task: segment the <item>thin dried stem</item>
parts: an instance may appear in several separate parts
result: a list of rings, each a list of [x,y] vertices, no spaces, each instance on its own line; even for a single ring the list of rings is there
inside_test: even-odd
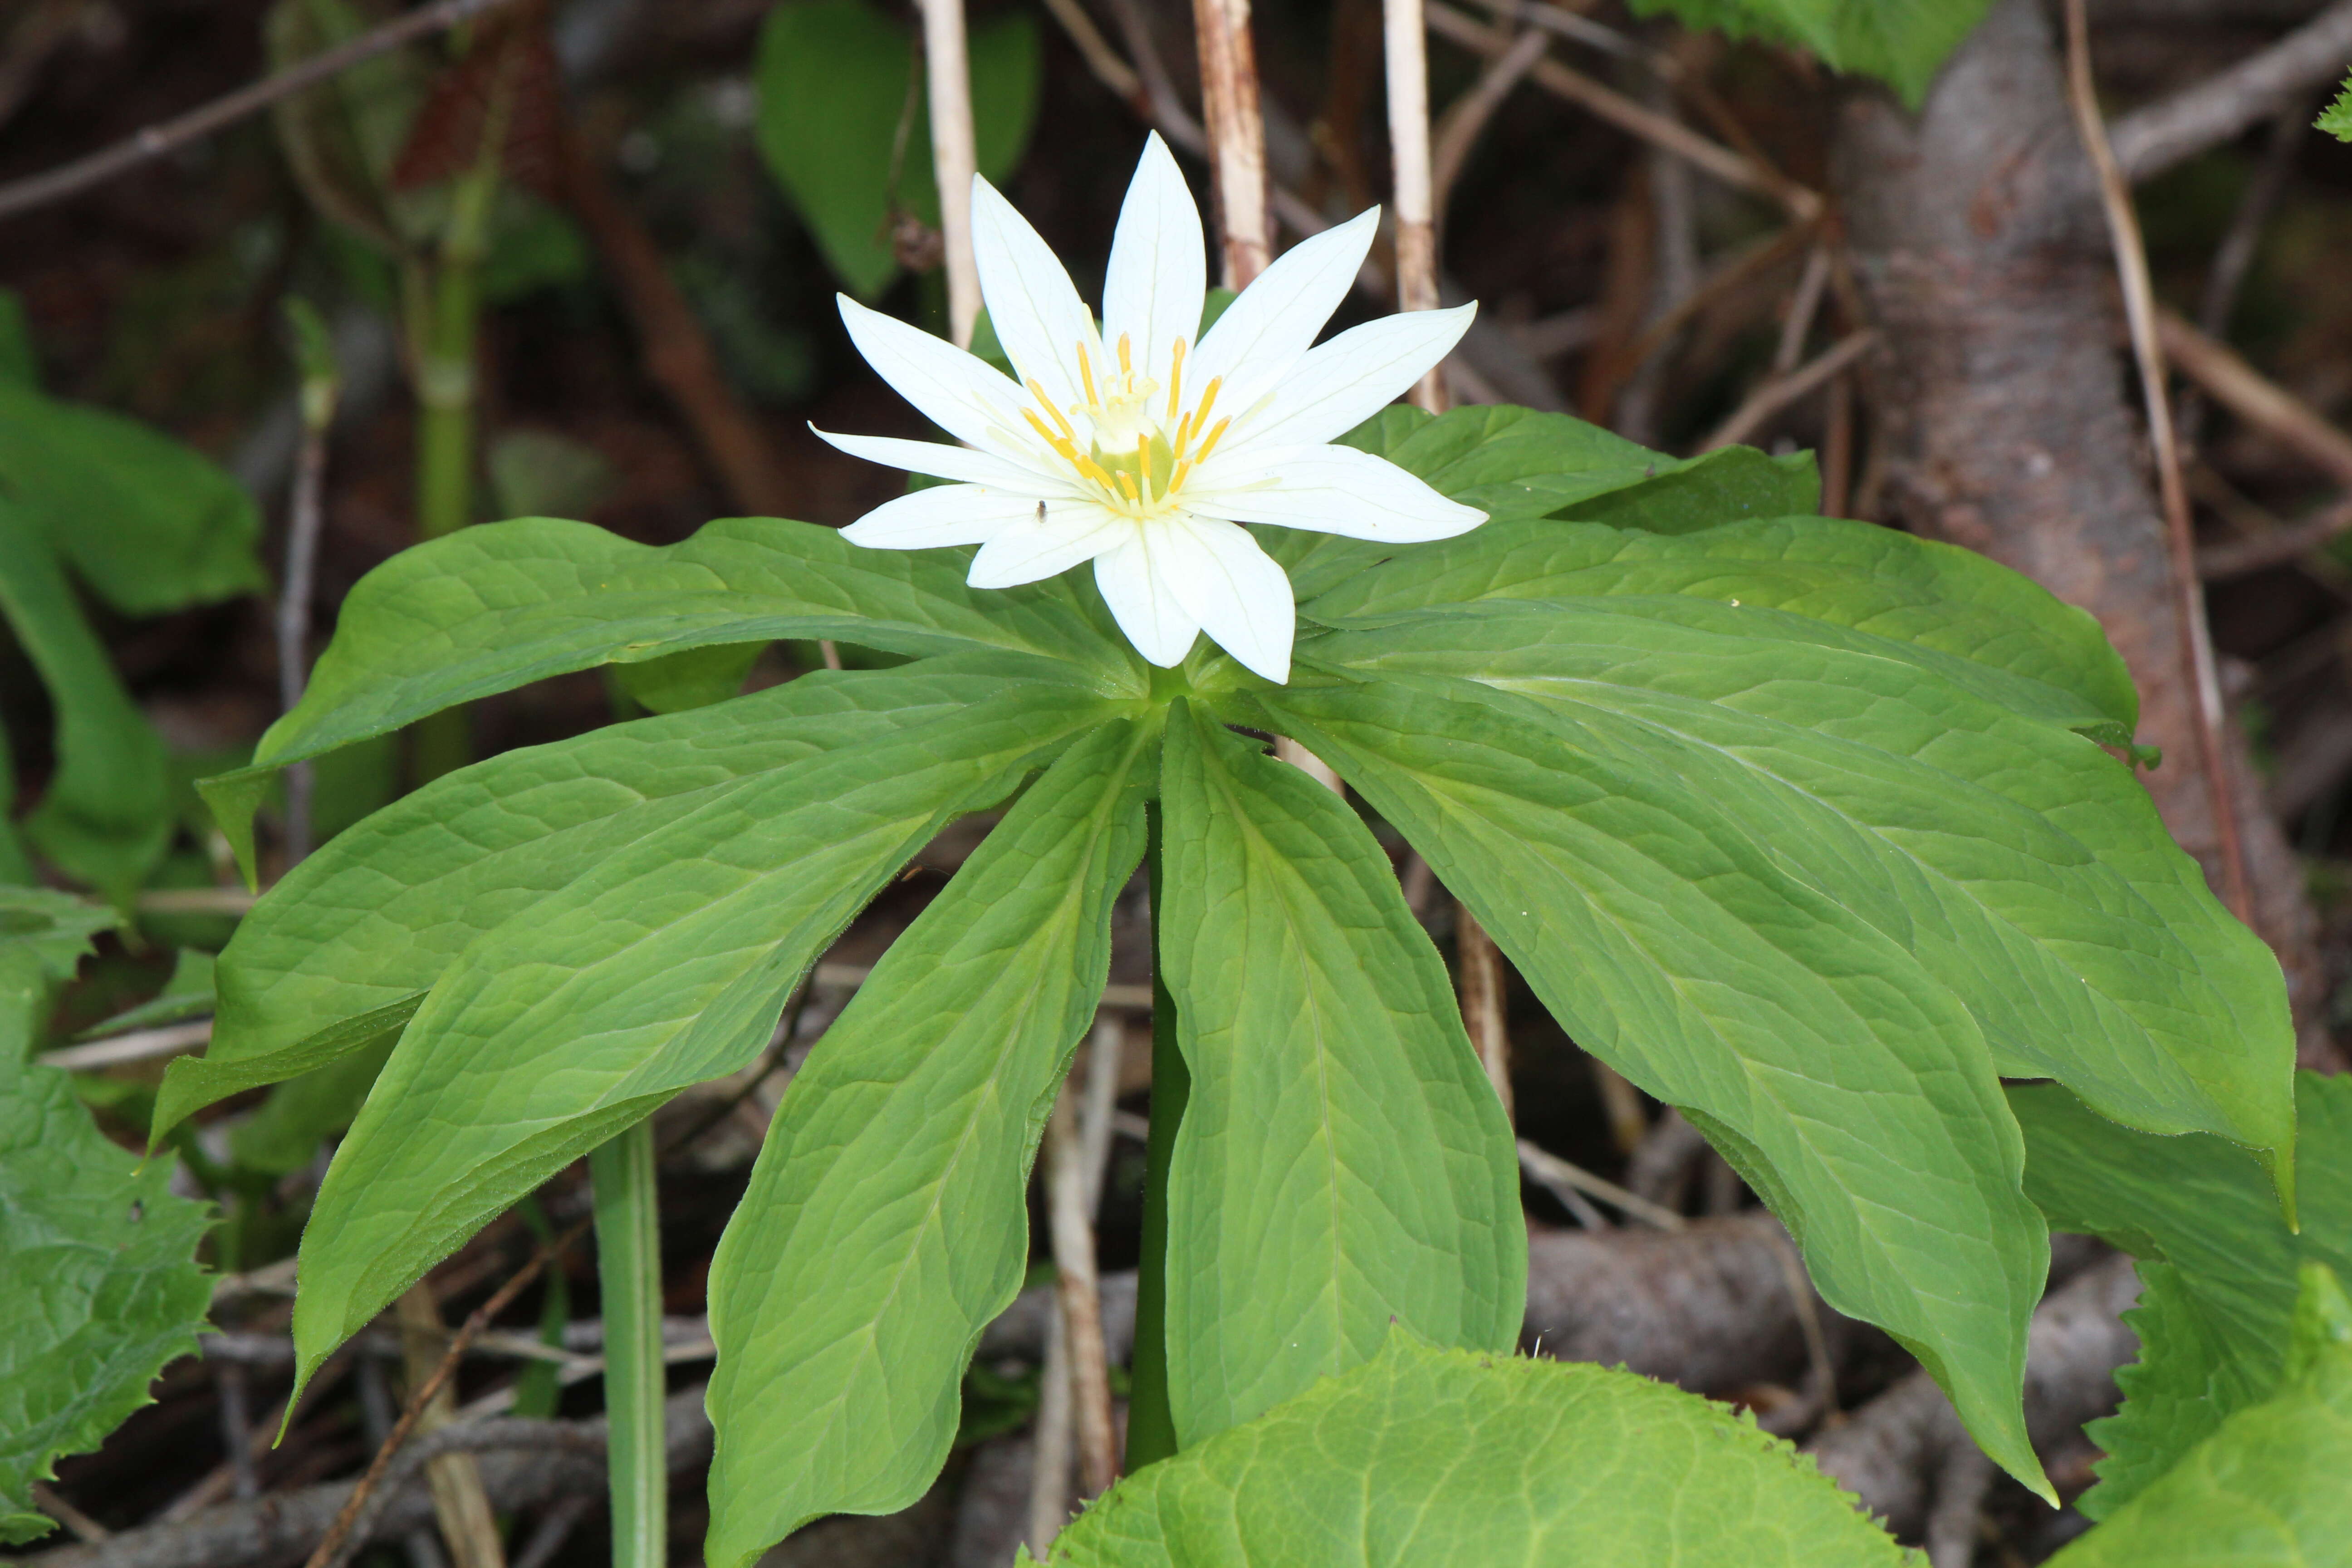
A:
[[[1259,81],[1251,31],[1249,0],[1194,0],[1193,9],[1201,66],[1203,107],[1223,251],[1224,287],[1240,291],[1271,262],[1271,225]]]
[[[1400,309],[1409,311],[1437,309],[1440,302],[1436,243],[1433,173],[1427,92],[1426,20],[1423,0],[1384,0],[1384,43],[1393,182],[1397,294]],[[1410,400],[1431,414],[1444,412],[1448,401],[1443,374],[1435,367],[1415,386]],[[1498,47],[1508,48],[1507,41],[1497,33]]]
[[[171,120],[145,127],[110,148],[0,188],[0,218],[64,199],[218,131],[361,63],[509,4],[515,0],[438,0],[320,54]]]
[[[1075,1086],[1066,1086],[1049,1127],[1048,1181],[1054,1252],[1059,1282],[1057,1291],[1069,1357],[1072,1412],[1076,1434],[1081,1489],[1087,1497],[1100,1496],[1117,1479],[1118,1464],[1110,1398],[1092,1217],[1086,1205],[1087,1183]]]
[[[1549,42],[1544,33],[1529,27],[1505,52],[1492,61],[1471,89],[1450,105],[1434,131],[1432,151],[1432,209],[1434,224],[1443,226],[1453,188],[1475,142],[1511,91],[1544,55]]]
[[[2229,346],[2160,305],[2155,313],[2158,345],[2173,367],[2246,423],[2291,449],[2345,486],[2352,488],[2352,437],[2337,428],[2310,405],[2266,377]]]
[[[1832,379],[1861,358],[1879,341],[1875,329],[1864,329],[1848,335],[1811,362],[1789,374],[1774,376],[1754,390],[1726,420],[1697,447],[1699,451],[1710,451],[1746,440],[1775,415]]]
[[[470,1454],[451,1454],[433,1458],[427,1467],[427,1479],[442,1536],[456,1568],[504,1568],[503,1546],[478,1468]],[[436,1364],[434,1346],[444,1331],[444,1323],[429,1282],[421,1280],[396,1301],[394,1311],[402,1330],[404,1363],[411,1384],[430,1375]],[[457,1409],[453,1388],[446,1382],[425,1405],[415,1427],[418,1437],[425,1438],[454,1422]]]
[[[1808,258],[1791,301],[1772,363],[1774,375],[1786,375],[1798,366],[1826,289],[1832,269],[1829,246],[1817,242]]]
[[[1456,935],[1460,973],[1460,1003],[1465,1029],[1508,1118],[1514,1115],[1515,1104],[1509,1074],[1510,1050],[1506,1011],[1506,974],[1500,951],[1465,904],[1457,910]]]
[[[305,1568],[337,1568],[349,1558],[352,1529],[368,1498],[423,1415],[429,1402],[446,1385],[474,1339],[542,1272],[547,1264],[587,1231],[591,1222],[583,1219],[550,1241],[471,1315],[455,1334],[436,1368],[410,1395],[399,1417],[324,1536],[305,1563]]]
[[[2079,132],[2096,173],[2144,396],[2167,529],[2169,561],[2179,623],[2184,673],[2191,681],[2197,716],[2195,751],[2213,813],[2224,898],[2240,921],[2251,918],[2252,903],[2234,798],[2224,759],[2226,714],[2205,616],[2201,584],[2197,573],[2192,522],[2168,395],[2166,373],[2145,248],[2129,190],[2097,105],[2090,59],[2084,0],[2066,0],[2068,93]]]
[[[982,306],[971,225],[971,193],[977,167],[963,0],[920,0],[933,158],[941,215],[951,337],[959,346],[968,346]]]

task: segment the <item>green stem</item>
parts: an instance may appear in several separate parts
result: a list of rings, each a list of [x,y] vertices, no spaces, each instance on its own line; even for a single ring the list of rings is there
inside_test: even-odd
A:
[[[1148,844],[1146,863],[1154,936],[1152,1079],[1129,1419],[1124,1468],[1129,1474],[1178,1450],[1169,1392],[1166,1339],[1168,1212],[1167,1172],[1189,1093],[1190,1075],[1176,1040],[1176,1013],[1162,979],[1165,972],[1158,949],[1162,894],[1160,809],[1156,802],[1147,806]]]
[[[478,246],[450,244],[435,268],[419,305],[425,319],[413,335],[418,416],[416,495],[418,534],[425,542],[444,537],[473,521],[478,403],[476,359],[479,304]],[[419,785],[464,765],[473,759],[466,710],[459,707],[429,716],[415,725],[411,769]]]
[[[650,1118],[590,1152],[604,1339],[605,1386],[614,1568],[666,1568],[667,1555],[665,1394],[655,1153]]]

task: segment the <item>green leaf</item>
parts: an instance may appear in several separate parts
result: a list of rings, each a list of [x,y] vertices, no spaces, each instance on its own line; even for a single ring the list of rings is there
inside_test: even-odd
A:
[[[2099,1466],[2100,1483],[2081,1500],[2084,1513],[2103,1519],[2139,1493],[2231,1414],[2269,1396],[2279,1385],[2301,1266],[2317,1261],[2352,1278],[2352,1079],[2297,1074],[2299,1233],[2288,1229],[2260,1160],[2245,1150],[2213,1136],[2150,1137],[2096,1116],[2055,1085],[2012,1088],[2009,1099],[2028,1140],[2027,1190],[2057,1229],[2096,1235],[2134,1254],[2145,1286],[2141,1303],[2127,1318],[2141,1340],[2140,1360],[2116,1374],[2126,1399],[2118,1414],[2091,1428],[2107,1457]]]
[[[1057,1568],[1533,1568],[1567,1564],[1638,1564],[1642,1568],[1854,1568],[1914,1561],[1805,1457],[1725,1407],[1622,1370],[1426,1348],[1399,1330],[1374,1361],[1122,1481],[1055,1540],[1049,1561]]]
[[[57,1456],[95,1448],[130,1413],[151,1402],[148,1386],[165,1363],[193,1350],[211,1294],[194,1254],[208,1222],[204,1206],[172,1194],[170,1162],[145,1163],[103,1137],[78,1100],[68,1075],[26,1059],[63,951],[86,946],[85,931],[110,913],[76,917],[59,910],[56,925],[0,939],[0,1543],[19,1544],[44,1535],[52,1525],[30,1505],[30,1485],[51,1477]],[[12,896],[5,913],[29,921],[39,913]]]
[[[1444,964],[1402,898],[1391,865],[1360,818],[1330,792],[1188,704],[1170,717],[1163,766],[1165,889],[1160,947],[1192,1086],[1169,1173],[1167,1352],[1172,1413],[1180,1442],[1189,1447],[1378,1354],[1394,1323],[1441,1344],[1508,1351],[1525,1312],[1526,1247],[1515,1148],[1507,1118],[1466,1036]]]
[[[1746,801],[1694,789],[1635,742],[1638,726],[1597,711],[1577,720],[1458,681],[1400,678],[1343,688],[1298,686],[1257,693],[1274,728],[1300,738],[1397,826],[1470,907],[1571,1036],[1657,1098],[1684,1108],[1790,1228],[1828,1301],[1890,1331],[1930,1369],[1986,1451],[2031,1487],[2046,1487],[2023,1427],[2020,1395],[2027,1325],[2047,1271],[2043,1223],[2019,1189],[2022,1142],[2004,1110],[1991,1054],[1969,1012],[1913,956],[1850,906],[1796,874],[1774,842],[1738,814]]]
[[[2138,782],[2083,738],[1985,701],[1908,660],[1879,657],[1897,645],[1834,648],[1801,616],[1684,601],[1672,619],[1654,618],[1642,601],[1601,599],[1481,608],[1316,640],[1311,658],[1364,677],[1408,680],[1436,700],[1477,702],[1554,726],[1543,748],[1604,756],[1680,799],[1684,815],[1718,817],[1907,954],[1972,1014],[2003,1075],[2059,1079],[2105,1113],[2155,1132],[2214,1131],[2270,1152],[2286,1189],[2294,1140],[2292,1026],[2275,957],[2213,899],[2200,868],[2177,847]]]
[[[2226,1563],[2234,1568],[2341,1568],[2352,1559],[2352,1309],[2335,1274],[2320,1264],[2305,1263],[2291,1331],[2291,1364],[2273,1396],[2231,1414],[2165,1474],[2095,1529],[2050,1560],[2053,1568],[2168,1568]]]
[[[1121,721],[1082,738],[1029,790],[884,958],[793,1081],[711,1268],[711,1331],[721,1351],[707,1399],[717,1433],[706,1559],[716,1568],[740,1568],[804,1521],[827,1512],[887,1513],[911,1504],[939,1473],[959,1425],[961,1380],[981,1331],[1017,1294],[1026,1257],[1025,1178],[1054,1095],[1108,978],[1110,909],[1144,848],[1142,791],[1151,766],[1148,727]]]
[[[454,959],[476,940],[562,890],[614,852],[672,824],[747,780],[814,757],[895,738],[1054,668],[993,658],[940,661],[887,671],[819,673],[708,709],[602,729],[562,742],[504,753],[431,783],[322,846],[247,913],[220,960],[220,1009],[206,1056],[176,1060],[168,1071],[156,1110],[155,1136],[194,1110],[226,1096],[310,1070],[401,1027]]]
[[[762,642],[708,646],[652,660],[614,667],[623,687],[635,700],[653,713],[665,714],[707,706],[737,696],[751,666],[769,644]]]
[[[123,689],[47,545],[19,504],[0,494],[0,608],[53,697],[58,763],[39,807],[23,825],[26,839],[70,876],[95,885],[115,900],[124,900],[164,852],[175,824],[163,742]],[[0,444],[7,439],[7,411],[0,406]]]
[[[182,948],[175,955],[173,971],[160,993],[149,1001],[115,1014],[75,1037],[79,1040],[172,1024],[209,1014],[215,1010],[215,956],[197,948]]]
[[[1819,510],[1821,485],[1812,453],[1801,450],[1775,458],[1751,447],[1735,446],[1717,449],[1681,462],[1638,485],[1601,495],[1565,509],[1560,517],[1664,534],[1682,534],[1738,521],[1815,514]]]
[[[26,952],[33,957],[47,980],[61,983],[72,978],[81,959],[93,950],[91,940],[100,931],[119,928],[122,919],[118,910],[51,889],[26,887],[0,887],[0,952]]]
[[[385,1029],[362,1048],[278,1084],[263,1105],[236,1124],[229,1134],[229,1152],[238,1167],[278,1177],[310,1167],[325,1140],[341,1135],[355,1118],[397,1040],[397,1029]]]
[[[2347,77],[2336,98],[2324,110],[2315,122],[2315,128],[2336,137],[2340,141],[2352,142],[2352,77]]]
[[[1876,77],[1894,87],[1908,107],[1916,109],[1943,62],[1982,18],[1990,0],[1633,0],[1633,10],[1642,16],[1670,13],[1693,28],[1717,27],[1738,37],[1752,36],[1804,46],[1835,69]]]
[[[457,952],[411,1023],[323,1181],[304,1235],[294,1331],[303,1374],[486,1221],[569,1163],[690,1085],[738,1070],[768,1041],[788,993],[857,910],[950,819],[1000,802],[1029,770],[1108,715],[1105,705],[1069,688],[1028,684],[897,735],[758,773],[703,792],[689,808],[623,841]]]
[[[1738,523],[1670,538],[1559,521],[1492,524],[1364,573],[1322,595],[1303,611],[1310,619],[1332,626],[1368,626],[1442,605],[1495,602],[1617,599],[1630,614],[1692,616],[1694,600],[1784,616],[1832,646],[1870,647],[1836,630],[1861,634],[1890,657],[1908,657],[2007,705],[2086,731],[2106,743],[2128,741],[2138,713],[2129,674],[2094,619],[2018,574],[1973,552],[1868,524],[1838,520],[1785,518]]]
[[[478,526],[402,552],[362,579],[343,605],[334,641],[319,662],[303,701],[269,730],[257,749],[256,763],[277,767],[402,725],[425,714],[554,674],[606,663],[636,663],[700,647],[789,637],[838,637],[907,655],[995,650],[1040,655],[1076,665],[1110,688],[1141,690],[1138,661],[1069,581],[979,594],[962,584],[969,556],[961,552],[861,550],[830,529],[767,518],[717,521],[677,546],[647,547],[582,522],[527,519]]]
[[[910,32],[893,16],[862,0],[807,0],[771,11],[761,32],[755,74],[760,97],[757,141],[763,157],[850,291],[870,301],[898,273],[890,232],[892,191],[904,209],[933,226],[940,222],[928,118]],[[1010,12],[973,26],[968,39],[977,167],[989,179],[1001,184],[1017,166],[1034,124],[1042,77],[1042,50],[1033,20]]]
[[[152,615],[263,589],[268,582],[256,555],[259,518],[247,493],[216,464],[142,424],[94,408],[58,402],[0,377],[0,492],[21,522],[37,531],[99,597],[127,615]]]

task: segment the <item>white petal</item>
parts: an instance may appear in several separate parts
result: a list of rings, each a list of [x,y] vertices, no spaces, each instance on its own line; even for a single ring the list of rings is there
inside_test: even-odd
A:
[[[1185,505],[1205,515],[1391,542],[1411,542],[1449,538],[1468,531],[1486,520],[1486,512],[1448,500],[1420,479],[1383,458],[1343,446],[1312,446],[1274,449],[1249,447],[1228,465],[1221,452],[1185,485]]]
[[[1313,348],[1275,389],[1270,404],[1258,418],[1234,430],[1229,439],[1286,445],[1328,442],[1355,427],[1406,391],[1450,352],[1468,328],[1475,312],[1475,303],[1447,310],[1400,313],[1357,326]]]
[[[988,541],[971,563],[967,581],[974,588],[993,589],[1014,586],[1050,577],[1099,555],[1134,535],[1138,525],[1106,508],[1087,502],[1067,502],[1042,510],[1036,507]]]
[[[1293,368],[1350,289],[1377,230],[1379,209],[1372,208],[1342,225],[1308,238],[1282,255],[1231,304],[1201,342],[1188,368],[1186,382],[1197,387],[1220,375],[1228,381],[1217,405],[1224,413],[1239,416]]]
[[[1157,570],[1148,539],[1157,540],[1160,529],[1139,530],[1126,542],[1095,558],[1096,584],[1123,633],[1150,663],[1170,668],[1184,660],[1199,632],[1199,623],[1183,610]]]
[[[1139,368],[1164,387],[1169,384],[1171,346],[1176,339],[1195,340],[1206,290],[1206,265],[1202,222],[1189,188],[1174,159],[1156,132],[1151,134],[1124,202],[1112,243],[1103,303],[1103,340],[1115,348],[1122,334],[1129,336]]]
[[[1028,494],[1032,507],[1036,500],[1064,493],[1076,480],[1064,481],[1000,456],[941,443],[827,432],[811,425],[811,431],[841,451],[887,466],[943,479],[971,482]]]
[[[999,449],[1006,445],[1003,431],[1024,429],[1018,410],[1029,399],[1018,385],[976,356],[911,325],[863,306],[845,295],[836,295],[842,318],[858,351],[881,377],[928,418],[961,442]]]
[[[1037,499],[982,485],[960,484],[927,488],[898,497],[870,511],[841,531],[844,538],[861,546],[880,549],[915,549],[982,543],[1034,513]]]
[[[1100,346],[1092,316],[1077,294],[1066,269],[1026,220],[985,179],[974,176],[971,215],[975,252],[982,294],[993,330],[1021,377],[1037,381],[1058,407],[1084,401],[1078,380],[1076,349],[1083,342],[1099,365]]]
[[[1286,682],[1296,626],[1295,599],[1286,573],[1241,526],[1209,517],[1171,517],[1157,526],[1153,565],[1183,611],[1243,666],[1276,683]]]

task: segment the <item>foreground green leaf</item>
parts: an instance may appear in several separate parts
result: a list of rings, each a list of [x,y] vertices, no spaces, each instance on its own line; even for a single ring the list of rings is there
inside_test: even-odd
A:
[[[1637,1563],[1643,1568],[1860,1568],[1912,1560],[1804,1457],[1723,1406],[1619,1370],[1426,1348],[1398,1330],[1375,1360],[1121,1482],[1056,1539],[1047,1560],[1055,1568],[1547,1568],[1560,1564]]]
[[[53,983],[68,975],[91,931],[113,922],[110,913],[27,889],[0,902],[0,1544],[28,1542],[53,1528],[30,1504],[30,1484],[51,1476],[56,1457],[94,1448],[132,1411],[151,1402],[149,1385],[165,1363],[192,1350],[211,1297],[194,1254],[208,1223],[204,1206],[172,1194],[170,1163],[142,1163],[98,1131],[66,1074],[28,1060]]]
[[[2297,1075],[2299,1233],[2288,1229],[2261,1162],[2246,1150],[2211,1136],[2148,1137],[2094,1114],[2055,1085],[2012,1088],[2010,1100],[2028,1140],[2027,1190],[2057,1229],[2099,1236],[2137,1257],[2144,1288],[2141,1302],[2126,1318],[2142,1342],[2138,1362],[2116,1373],[2126,1399],[2119,1412],[2089,1429],[2107,1456],[2097,1467],[2101,1479],[2079,1505],[2092,1518],[2105,1518],[2149,1486],[2232,1414],[2269,1397],[2280,1386],[2301,1267],[2316,1262],[2352,1279],[2352,1079],[2305,1073]]]
[[[1675,538],[1541,519],[1489,525],[1354,576],[1315,600],[1304,613],[1325,625],[1362,627],[1445,605],[1532,601],[1563,604],[1605,598],[1625,614],[1717,624],[1711,606],[1739,608],[1746,621],[1780,622],[1780,635],[1911,659],[2016,710],[2087,731],[2109,744],[2127,743],[2137,719],[2137,700],[2127,671],[2094,619],[2015,573],[1973,552],[1864,523],[1790,517],[1733,523]]]
[[[1457,681],[1402,678],[1345,687],[1298,686],[1257,694],[1274,729],[1299,737],[1398,826],[1475,913],[1571,1036],[1660,1100],[1683,1107],[1790,1228],[1826,1300],[1890,1331],[1933,1373],[1986,1451],[2031,1487],[2046,1486],[2024,1430],[2020,1401],[2027,1323],[2047,1273],[2043,1224],[2019,1188],[2022,1142],[2002,1103],[1991,1053],[1968,1010],[1908,952],[1849,906],[1795,874],[1767,837],[1623,743],[1632,726],[1576,720]]]
[[[439,710],[560,673],[602,664],[640,662],[711,645],[834,637],[897,653],[1008,652],[1055,658],[1089,672],[1108,689],[1139,689],[1139,662],[1073,581],[1058,580],[980,595],[963,586],[967,552],[863,550],[825,527],[768,518],[716,521],[672,547],[644,546],[583,522],[526,519],[475,527],[404,552],[366,575],[343,604],[334,641],[317,665],[303,700],[263,736],[255,763],[278,767],[396,727]]]
[[[2264,1401],[2232,1413],[2173,1467],[2095,1529],[2050,1560],[2053,1568],[2196,1568],[2227,1563],[2236,1568],[2336,1568],[2352,1562],[2352,1306],[2333,1271],[2306,1262],[2286,1345],[2286,1362],[2277,1391]]]
[[[2059,1079],[2108,1116],[2158,1132],[2214,1131],[2264,1151],[2286,1178],[2294,1140],[2292,1026],[2275,957],[2218,903],[2198,866],[2177,847],[2139,784],[2096,748],[2063,730],[2024,719],[1880,647],[1824,646],[1785,616],[1696,603],[1670,620],[1606,597],[1539,605],[1499,604],[1318,640],[1314,656],[1360,675],[1411,681],[1409,700],[1471,701],[1557,723],[1549,746],[1604,754],[1683,800],[1683,814],[1718,816],[1909,953],[1974,1016],[2004,1075]]]
[[[992,657],[882,671],[822,672],[710,708],[599,730],[562,742],[509,752],[438,779],[327,842],[254,907],[220,958],[218,1017],[206,1056],[173,1063],[155,1113],[156,1136],[195,1109],[236,1092],[316,1068],[401,1026],[467,945],[564,889],[613,852],[675,822],[750,777],[925,726],[1050,667]]]
[[[1836,70],[1874,76],[1893,86],[1910,107],[1916,109],[1943,62],[1983,16],[1990,0],[1634,0],[1636,15],[1673,14],[1690,27],[1718,27],[1736,37],[1755,37],[1802,45]]]
[[[454,958],[405,1031],[322,1183],[304,1234],[294,1331],[303,1375],[474,1230],[567,1163],[691,1085],[739,1070],[767,1043],[789,991],[850,919],[949,820],[998,803],[1028,771],[1106,716],[1103,704],[1068,688],[1031,684],[866,746],[826,752],[705,792],[691,809],[611,848],[561,888],[474,941]]]
[[[1189,1447],[1376,1354],[1395,1323],[1439,1344],[1506,1351],[1515,1343],[1525,1308],[1526,1243],[1508,1121],[1468,1040],[1442,962],[1402,900],[1391,865],[1358,816],[1330,792],[1187,704],[1171,715],[1162,777],[1165,889],[1159,948],[1192,1085],[1169,1173],[1167,1351],[1172,1413],[1179,1440]]]
[[[885,1513],[907,1507],[933,1482],[957,1430],[961,1377],[981,1331],[1018,1293],[1027,1252],[1026,1177],[1053,1097],[1108,978],[1110,907],[1141,856],[1151,736],[1146,724],[1122,721],[1083,738],[1034,784],[878,965],[793,1080],[713,1264],[709,1300],[719,1359],[708,1398],[717,1436],[706,1559],[717,1568],[740,1568],[799,1525],[825,1512]]]

